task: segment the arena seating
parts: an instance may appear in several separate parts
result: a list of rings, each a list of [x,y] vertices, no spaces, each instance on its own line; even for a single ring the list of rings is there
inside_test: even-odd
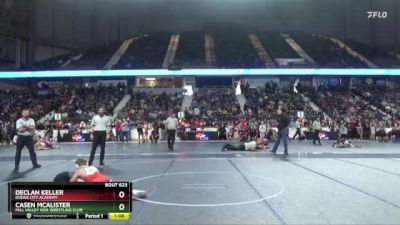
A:
[[[353,119],[358,121],[385,120],[385,116],[377,110],[373,109],[371,105],[366,102],[365,100],[354,94],[346,88],[340,86],[338,87],[329,87],[321,86],[316,89],[312,88],[307,89],[306,93],[311,99],[315,103],[335,121],[344,121],[348,123]]]
[[[143,38],[134,41],[123,55],[114,69],[149,69],[147,68],[157,69],[161,68],[168,46],[169,41],[172,33],[155,33]]]
[[[205,66],[205,36],[204,32],[182,32],[180,35],[179,43],[177,51],[174,62],[174,66],[185,68],[192,68],[196,67],[201,68]]]
[[[119,117],[125,118],[129,118],[133,121],[142,121],[151,122],[165,120],[168,116],[168,112],[173,112],[177,113],[180,109],[182,102],[183,95],[179,93],[169,94],[165,93],[159,94],[155,94],[136,90],[131,94],[131,98],[125,107],[120,113]]]
[[[276,111],[279,107],[287,109],[287,114],[296,119],[297,111],[303,111],[306,120],[310,121],[317,118],[321,118],[322,114],[312,109],[309,102],[304,100],[302,96],[298,93],[293,92],[293,86],[291,85],[281,88],[277,87],[276,83],[271,82],[267,82],[265,87],[255,89],[250,89],[245,92],[246,100],[246,104],[245,111],[246,117],[253,117],[258,120],[276,120],[277,116]]]
[[[68,60],[77,53],[70,52],[72,53],[69,53],[65,54],[55,57],[51,58],[37,62],[33,65],[29,67],[30,66],[25,66],[24,65],[23,70],[55,70],[60,69],[61,66]]]
[[[352,89],[352,93],[353,92],[362,97],[376,107],[386,113],[391,117],[393,121],[400,119],[400,89],[395,89],[391,90],[383,86],[373,85],[358,85],[357,87]]]
[[[216,57],[216,67],[221,68],[264,68],[265,64],[260,59],[255,48],[250,41],[249,32],[239,27],[229,27],[225,29],[217,29],[206,31],[213,37]],[[289,34],[316,63],[318,68],[367,68],[366,63],[348,53],[346,50],[326,37],[315,34],[293,32]],[[112,69],[160,69],[167,51],[172,33],[165,32],[147,34],[135,39],[122,56],[119,61]],[[57,70],[70,58],[79,54],[83,56],[69,65],[65,69],[102,69],[117,50],[122,42],[115,42],[79,52],[73,52],[37,62],[32,65],[23,65],[20,70]],[[181,32],[177,50],[174,61],[169,67],[176,68],[205,68],[205,30]],[[379,67],[392,68],[400,66],[400,60],[395,54],[399,52],[397,48],[385,49],[363,44],[350,40],[345,40],[344,43],[354,50]],[[253,33],[259,38],[261,44],[273,61],[279,58],[296,59],[301,58],[289,45],[278,31],[258,31]],[[5,66],[0,66],[0,69],[5,70]],[[11,70],[9,65],[6,70]]]
[[[238,103],[233,89],[219,88],[203,88],[194,93],[191,108],[187,109],[189,116],[189,118],[194,117],[198,117],[202,119],[206,124],[212,124],[217,121],[220,122],[224,121],[226,122],[232,120],[239,120],[239,116],[242,114],[239,103]],[[199,113],[197,116],[195,112],[198,108]]]
[[[79,123],[82,121],[87,122],[96,114],[99,107],[105,107],[106,113],[112,116],[114,107],[116,106],[125,94],[125,86],[116,87],[118,86],[99,86],[97,87],[83,87],[72,90],[66,90],[62,97],[62,103],[59,108],[55,108],[56,112],[61,113],[67,113],[67,118],[64,120],[75,123]]]
[[[120,42],[115,42],[117,43],[113,43],[101,46],[85,51],[80,59],[71,63],[66,69],[102,69],[117,50],[121,44]]]
[[[368,66],[363,62],[357,58],[349,54],[344,48],[340,48],[337,44],[328,39],[316,36],[303,33],[290,33],[291,37],[295,39],[298,44],[318,63],[318,67],[327,68],[367,68]]]
[[[23,109],[29,108],[31,112],[31,117],[37,120],[48,113],[53,109],[61,104],[61,96],[53,93],[45,96],[41,96],[34,92],[26,89],[22,90],[10,89],[5,90],[0,90],[0,109],[1,121],[16,121],[20,116]]]
[[[254,47],[251,43],[247,33],[243,31],[239,30],[235,30],[229,32],[222,30],[222,31],[213,33],[215,43],[215,47],[217,66],[221,68],[260,68],[264,67],[264,66],[257,53]]]
[[[395,67],[399,67],[400,65],[400,60],[389,53],[394,49],[389,49],[379,48],[372,46],[356,42],[351,40],[347,40],[346,43],[348,45],[353,49],[362,55],[367,58],[380,67],[388,68]]]
[[[270,56],[270,57],[274,59],[279,58],[299,58],[299,55],[292,49],[281,35],[279,32],[265,31],[263,32],[258,32],[257,34],[262,44]]]

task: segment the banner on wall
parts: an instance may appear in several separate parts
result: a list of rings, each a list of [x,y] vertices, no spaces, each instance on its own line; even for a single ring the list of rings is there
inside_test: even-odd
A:
[[[64,86],[64,82],[62,81],[48,81],[42,80],[37,82],[37,91],[38,95],[47,95],[51,92],[49,91],[52,90],[63,87]]]
[[[72,136],[72,142],[85,142],[86,140],[86,139],[82,133],[73,133]]]
[[[108,86],[112,85],[117,86],[118,84],[122,84],[126,86],[127,86],[127,80],[98,80],[97,83],[97,85]]]
[[[209,138],[207,134],[208,133],[202,132],[196,132],[195,136],[195,140],[209,140]]]
[[[323,86],[330,87],[334,87],[339,85],[340,83],[340,78],[313,78],[313,86],[316,87]]]
[[[249,83],[250,88],[266,87],[265,86],[265,84],[269,82],[278,83],[279,83],[279,78],[267,78],[265,79],[245,79],[245,80],[244,84]]]

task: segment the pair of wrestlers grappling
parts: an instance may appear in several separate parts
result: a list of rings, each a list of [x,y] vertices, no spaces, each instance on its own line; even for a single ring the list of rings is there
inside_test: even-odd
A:
[[[58,174],[56,176],[52,181],[56,183],[77,182],[111,182],[112,180],[107,176],[99,169],[93,166],[88,164],[87,159],[80,158],[75,161],[75,167],[76,167],[74,172],[65,171]],[[236,146],[229,144],[224,145],[222,151],[252,151],[263,150],[267,148],[265,139],[257,139],[259,140],[247,142],[243,144]],[[135,198],[146,198],[146,191],[134,189],[132,192],[132,196]]]
[[[267,142],[266,140],[262,139],[258,139],[255,141],[251,141],[243,143],[238,145],[226,144],[222,147],[222,151],[255,151],[268,149]],[[351,141],[345,138],[339,138],[332,146],[332,147],[341,148],[361,148],[361,146],[353,144]]]
[[[56,183],[77,182],[112,182],[111,178],[110,178],[101,172],[103,171],[93,166],[89,166],[87,160],[82,158],[80,158],[75,161],[75,170],[73,173],[66,171],[59,173],[52,181]],[[146,198],[146,191],[142,190],[132,189],[132,195],[135,199],[138,198]]]
[[[75,171],[73,172],[65,171],[57,174],[53,180],[53,182],[57,183],[76,182],[111,182],[112,180],[107,176],[99,169],[93,166],[88,164],[87,160],[83,158],[80,158],[75,161]],[[254,151],[258,149],[265,149],[265,140],[260,139],[256,141],[247,142],[239,146],[235,146],[230,144],[226,144],[223,149],[230,150],[247,150]],[[146,191],[134,189],[132,192],[132,196],[138,198],[146,198]]]

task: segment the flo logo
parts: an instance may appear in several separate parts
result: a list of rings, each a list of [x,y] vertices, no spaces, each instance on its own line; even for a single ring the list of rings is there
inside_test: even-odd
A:
[[[388,14],[387,11],[367,11],[368,18],[371,19],[383,19],[387,18]]]

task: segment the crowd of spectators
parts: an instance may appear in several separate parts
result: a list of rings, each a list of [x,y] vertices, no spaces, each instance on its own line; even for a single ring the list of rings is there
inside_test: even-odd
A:
[[[33,90],[27,89],[7,89],[5,90],[0,90],[0,144],[5,143],[12,143],[14,135],[16,134],[15,124],[16,120],[20,118],[22,110],[26,108],[30,109],[30,117],[35,119],[36,122],[48,113],[53,109],[61,104],[62,100],[62,96],[53,92],[52,92],[47,95],[41,95]],[[38,122],[36,123],[37,129],[44,129],[44,126]]]
[[[352,119],[361,120],[369,120],[376,119],[380,120],[385,119],[383,114],[376,110],[367,102],[363,99],[353,93],[346,87],[342,85],[329,87],[320,85],[321,86],[314,88],[309,88],[307,93],[311,98],[311,100],[317,104],[320,108],[330,116],[332,120],[336,121],[339,120],[343,120],[348,121]]]
[[[234,92],[233,89],[227,88],[203,88],[194,93],[192,102],[191,107],[185,110],[185,115],[190,119],[193,117],[199,117],[206,121],[210,122],[214,120],[223,121],[223,120],[227,121],[236,119],[237,120],[242,113]]]
[[[97,112],[100,107],[104,107],[108,115],[113,115],[113,110],[126,93],[126,88],[122,83],[117,85],[112,85],[106,86],[100,85],[96,87],[82,87],[71,90],[67,89],[62,96],[62,104],[57,108],[55,108],[55,111],[62,114],[63,120],[70,124],[83,123],[87,124],[91,119]]]
[[[0,90],[0,121],[3,126],[9,125],[14,126],[16,121],[21,115],[22,110],[26,108],[30,110],[30,117],[35,120],[38,129],[44,129],[48,126],[56,126],[53,121],[54,117],[54,113],[61,113],[63,124],[56,124],[60,128],[74,129],[85,123],[85,126],[80,127],[86,127],[92,117],[97,111],[100,106],[104,106],[108,114],[112,115],[113,109],[122,98],[124,96],[126,87],[121,84],[115,86],[111,85],[107,86],[68,88],[59,88],[57,91],[53,90],[40,94],[40,91],[33,89],[14,89]],[[50,115],[49,119],[45,119],[45,115]]]
[[[373,139],[378,138],[382,140],[391,136],[390,132],[386,132],[385,128],[393,128],[391,132],[396,132],[399,122],[396,118],[394,118],[378,109],[374,104],[373,101],[369,101],[362,97],[353,93],[349,88],[343,85],[333,86],[334,87],[321,86],[314,88],[310,88],[305,92],[322,110],[328,114],[331,120],[327,121],[323,121],[325,126],[329,126],[338,131],[342,128],[345,132],[345,136],[355,139]],[[380,95],[376,95],[372,98],[379,98]]]
[[[400,89],[393,89],[383,86],[373,84],[371,85],[359,85],[352,89],[352,92],[364,98],[368,102],[375,106],[385,114],[386,113],[391,120],[396,120],[400,119]]]
[[[150,92],[146,92],[138,90],[134,90],[131,94],[131,99],[120,113],[119,117],[124,118],[128,118],[133,121],[140,121],[153,122],[162,120],[167,119],[168,113],[172,112],[176,113],[180,111],[182,102],[183,96],[182,94],[177,92],[172,94],[163,93],[159,94],[155,94]]]
[[[179,119],[179,128],[178,135],[184,140],[187,132],[212,128],[218,130],[220,139],[237,139],[246,140],[264,137],[273,140],[276,134],[274,129],[277,125],[276,118],[276,109],[281,108],[286,109],[288,115],[292,120],[292,127],[298,128],[298,122],[304,127],[313,128],[316,120],[320,127],[328,127],[333,132],[338,132],[342,136],[357,139],[377,139],[381,141],[387,141],[393,136],[400,140],[399,90],[370,85],[361,86],[351,90],[346,85],[310,87],[304,87],[298,84],[298,92],[294,91],[292,83],[283,88],[274,82],[266,82],[264,87],[250,88],[248,84],[242,86],[246,100],[243,110],[237,99],[233,88],[203,88],[194,93],[191,106],[184,110],[184,116]],[[45,124],[47,129],[54,127],[76,131],[88,128],[91,120],[100,106],[104,106],[108,115],[113,115],[113,109],[126,93],[126,88],[122,83],[118,85],[70,88],[61,88],[57,91],[52,91],[43,96],[34,91],[25,89],[19,90],[14,89],[0,90],[1,136],[1,142],[10,142],[15,131],[15,122],[23,108],[30,108],[31,116],[37,121],[45,115],[53,111],[62,114],[63,124]],[[149,141],[152,134],[163,138],[163,121],[167,118],[169,113],[174,112],[176,116],[181,110],[183,95],[179,92],[171,94],[163,93],[157,94],[134,89],[131,94],[131,98],[125,107],[117,116],[112,126],[118,130],[116,140],[123,141],[130,140],[126,133],[136,129],[141,136],[141,142]],[[313,101],[322,111],[317,111],[312,106]],[[297,118],[299,110],[304,113],[302,119]]]
[[[246,102],[245,109],[245,115],[249,117],[253,117],[259,120],[261,119],[276,120],[277,116],[276,113],[276,109],[281,108],[286,109],[288,115],[293,117],[297,117],[297,113],[301,111],[304,113],[304,117],[309,120],[319,118],[323,116],[322,114],[314,110],[310,105],[309,99],[305,98],[299,93],[294,92],[293,85],[289,85],[285,87],[278,87],[277,83],[273,82],[267,82],[263,88],[245,89]]]
[[[29,89],[7,89],[5,90],[0,90],[0,111],[1,121],[7,121],[5,122],[15,121],[18,119],[21,113],[24,108],[29,108],[31,117],[37,120],[49,112],[60,104],[61,96],[52,92],[47,95],[41,95],[33,90]]]

